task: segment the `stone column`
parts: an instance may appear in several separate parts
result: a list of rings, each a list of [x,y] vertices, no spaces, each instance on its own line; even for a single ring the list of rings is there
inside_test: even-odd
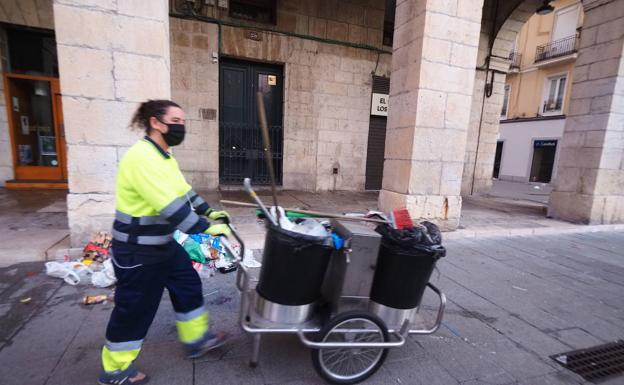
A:
[[[141,136],[141,132],[132,132],[127,128],[138,103],[150,98],[170,98],[170,67],[168,9],[168,0],[137,1],[133,0],[104,0],[95,2],[79,0],[54,0],[54,15],[68,156],[68,218],[73,246],[79,246],[96,231],[109,231],[114,213],[114,191],[116,167],[125,150]]]
[[[516,36],[529,18],[535,14],[535,10],[543,2],[539,0],[525,0],[519,3],[518,1],[496,2],[492,0],[484,2],[479,50],[477,62],[478,69],[476,73],[462,182],[462,196],[487,194],[491,188],[496,148],[499,130],[500,115],[503,103],[505,81],[511,62],[507,59],[512,49]],[[492,83],[491,94],[488,98],[485,94],[485,83]],[[496,36],[491,36],[493,22],[496,26]],[[492,46],[491,55],[488,60],[490,43]],[[485,68],[489,61],[489,70],[486,74]]]
[[[575,66],[570,104],[563,135],[556,179],[550,201],[549,216],[582,223],[597,224],[624,222],[624,22],[624,5],[623,1],[593,0],[584,2],[585,16],[578,57]]]
[[[392,69],[383,184],[379,199],[379,207],[385,211],[406,206],[413,218],[434,220],[445,229],[454,229],[458,226],[461,209],[461,184],[467,133],[473,91],[483,0],[442,1],[436,0],[407,0],[397,1],[392,65]]]
[[[498,70],[494,74],[491,97],[485,97],[486,74],[485,70],[478,70],[476,74],[474,88],[464,165],[461,192],[463,196],[486,194],[491,190],[492,182],[493,168],[499,129],[500,113],[503,104],[505,80],[506,76],[502,71],[507,71],[509,63],[493,57],[490,70]],[[492,81],[492,72],[487,72],[487,83]]]

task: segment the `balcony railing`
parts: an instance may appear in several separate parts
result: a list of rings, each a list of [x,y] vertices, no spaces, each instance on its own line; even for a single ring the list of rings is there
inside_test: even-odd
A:
[[[547,100],[544,102],[543,109],[543,113],[548,113],[557,112],[561,111],[563,102],[563,98],[556,98],[558,99],[553,99]]]
[[[520,68],[522,54],[516,51],[512,51],[509,56],[509,58],[511,61],[510,68],[516,68],[516,69]]]
[[[565,56],[577,52],[577,44],[578,40],[577,36],[571,36],[569,37],[554,41],[550,43],[539,46],[536,49],[535,62],[538,62],[554,58]]]

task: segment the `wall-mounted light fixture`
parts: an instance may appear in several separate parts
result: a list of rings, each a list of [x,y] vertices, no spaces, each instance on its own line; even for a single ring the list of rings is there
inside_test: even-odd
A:
[[[541,15],[545,15],[550,13],[553,12],[554,8],[550,3],[551,0],[544,0],[542,4],[536,10],[536,14]]]

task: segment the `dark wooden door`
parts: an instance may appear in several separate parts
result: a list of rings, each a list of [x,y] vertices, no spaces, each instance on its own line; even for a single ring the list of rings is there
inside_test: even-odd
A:
[[[240,184],[245,177],[251,178],[254,184],[270,184],[270,176],[266,164],[261,131],[258,124],[256,94],[260,91],[263,95],[269,129],[273,163],[278,184],[282,183],[283,128],[282,124],[283,112],[283,72],[281,66],[234,60],[222,59],[220,65],[219,166],[220,184]]]

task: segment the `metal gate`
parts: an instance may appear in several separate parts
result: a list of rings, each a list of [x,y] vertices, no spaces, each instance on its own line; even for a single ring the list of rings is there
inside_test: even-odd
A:
[[[251,178],[254,184],[270,184],[270,176],[266,164],[262,136],[257,117],[256,92],[260,91],[263,94],[272,152],[273,164],[278,185],[282,183],[283,128],[282,123],[283,79],[282,67],[236,60],[222,59],[220,65],[220,97],[219,140],[219,175],[221,184],[240,184],[245,177]]]
[[[370,116],[367,152],[365,190],[378,190],[382,187],[384,159],[387,117],[378,116]],[[373,76],[373,80],[372,93],[389,94],[390,79],[385,77]]]

